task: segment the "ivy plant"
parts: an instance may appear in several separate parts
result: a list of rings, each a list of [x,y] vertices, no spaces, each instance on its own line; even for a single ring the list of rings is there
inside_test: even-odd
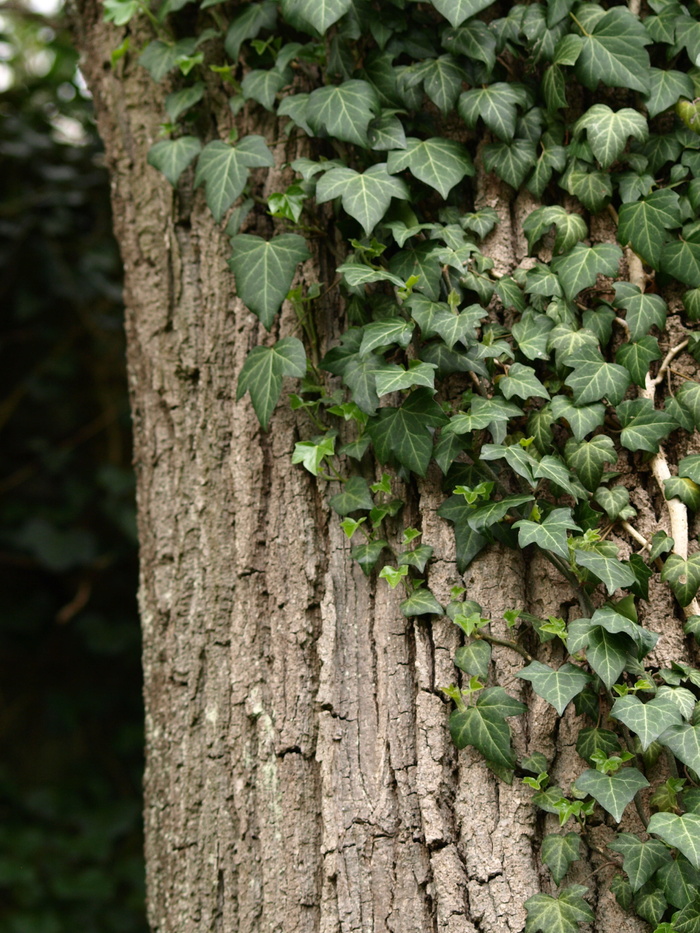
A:
[[[502,781],[523,780],[532,790],[532,806],[559,819],[559,829],[544,836],[540,855],[558,892],[528,899],[528,932],[572,933],[595,918],[583,885],[564,882],[583,851],[596,851],[587,828],[594,815],[616,827],[634,805],[640,832],[617,832],[603,854],[616,869],[610,884],[619,902],[664,933],[700,930],[700,717],[696,703],[700,671],[679,660],[666,670],[650,663],[658,636],[639,622],[637,606],[648,598],[650,582],[667,584],[688,637],[700,639],[700,554],[688,540],[688,515],[700,507],[700,456],[671,460],[680,438],[700,428],[700,383],[688,372],[687,359],[700,360],[700,223],[700,7],[671,0],[649,0],[648,4],[559,0],[505,5],[483,0],[253,0],[232,10],[220,0],[169,0],[154,6],[135,0],[107,0],[104,15],[120,27],[137,14],[150,19],[155,36],[139,55],[154,80],[169,83],[163,134],[148,159],[176,187],[191,169],[215,220],[231,238],[231,266],[238,295],[267,331],[274,331],[285,299],[298,314],[298,333],[252,349],[238,378],[238,397],[247,393],[265,430],[289,376],[300,380],[289,400],[309,429],[294,449],[293,462],[330,487],[330,499],[360,570],[404,591],[401,610],[408,618],[446,615],[464,636],[455,658],[456,682],[443,690],[454,705],[448,724],[457,748],[475,747]],[[459,574],[492,542],[544,556],[567,582],[580,608],[569,618],[538,619],[516,605],[504,617],[512,637],[503,639],[457,579],[450,603],[442,604],[430,588],[431,545],[412,527],[401,531],[402,487],[437,464],[446,494],[438,514],[453,526]],[[553,786],[542,753],[518,760],[509,723],[527,707],[492,682],[494,645],[514,651],[524,662],[518,676],[561,717],[572,704],[584,724],[578,733],[579,775],[569,789]],[[203,138],[196,111],[217,79],[227,91],[234,114],[245,108],[276,112],[282,133],[316,142],[289,167],[289,186],[267,197],[270,236],[240,232],[259,194],[254,170],[272,165],[271,138]],[[479,201],[473,178],[487,172],[536,201],[521,226],[530,254],[518,267],[497,271],[489,246],[500,215]],[[648,539],[634,524],[637,514],[621,475],[647,463],[667,507],[666,528]],[[335,281],[294,287],[295,277],[331,222],[340,241]],[[313,324],[314,303],[324,289],[334,289],[349,326],[321,358]],[[556,639],[564,660],[550,664],[537,657],[541,645]],[[381,480],[368,482],[370,463],[380,464]],[[653,767],[663,754],[668,770]]]

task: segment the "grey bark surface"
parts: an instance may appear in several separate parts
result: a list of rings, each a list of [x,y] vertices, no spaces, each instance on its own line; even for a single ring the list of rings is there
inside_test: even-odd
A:
[[[178,193],[145,161],[149,146],[157,140],[165,95],[131,54],[112,69],[109,58],[123,33],[102,23],[100,7],[87,2],[76,15],[78,37],[112,176],[115,223],[125,266],[129,373],[134,422],[141,560],[140,602],[142,615],[147,741],[145,808],[149,922],[156,933],[518,933],[524,927],[526,899],[540,890],[554,890],[535,853],[543,833],[557,828],[533,811],[530,788],[499,782],[472,749],[457,754],[447,730],[449,707],[439,690],[456,680],[452,657],[460,642],[458,629],[447,619],[406,621],[399,610],[400,592],[369,582],[349,559],[349,545],[327,506],[329,491],[289,460],[301,423],[281,404],[267,433],[260,430],[248,401],[234,402],[237,375],[250,347],[294,331],[291,309],[284,311],[278,333],[267,335],[234,293],[227,240],[186,175]],[[548,564],[494,547],[468,569],[463,584],[494,621],[495,635],[507,635],[502,612],[520,606],[540,615],[576,615],[575,599]],[[576,717],[571,709],[558,728],[554,711],[515,676],[523,660],[507,648],[495,648],[493,681],[530,704],[526,715],[513,722],[517,753],[545,751],[562,786],[582,767],[574,751]],[[436,551],[429,582],[440,599],[458,582],[451,527],[435,515],[444,496],[436,467],[417,488],[406,490],[408,514]],[[517,217],[532,206],[511,202],[509,188],[480,174],[478,201],[496,207],[502,219],[491,245],[500,272],[512,268],[524,252]],[[643,929],[606,896],[601,904],[599,931],[634,933]],[[322,341],[336,333],[342,312],[334,291],[328,293],[319,327]],[[603,861],[596,855],[577,864],[575,881],[585,877],[594,900],[609,871],[590,872]],[[303,271],[308,280],[332,281],[335,258],[320,251]],[[222,94],[221,112],[213,115],[212,136],[225,135],[232,119]],[[243,127],[276,138],[277,130],[255,111]],[[256,175],[262,190],[275,190],[275,171]],[[294,155],[279,145],[278,165]]]

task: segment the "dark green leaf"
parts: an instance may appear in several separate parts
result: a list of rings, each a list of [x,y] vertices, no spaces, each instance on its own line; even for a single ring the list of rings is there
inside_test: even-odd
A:
[[[621,561],[616,557],[612,557],[594,550],[588,550],[576,549],[575,556],[577,564],[592,572],[606,587],[608,594],[612,595],[619,587],[630,587],[636,583],[636,576],[627,564]]]
[[[665,912],[667,907],[667,903],[661,889],[654,880],[646,883],[637,893],[634,898],[634,906],[637,914],[648,922],[655,925],[660,921]]]
[[[408,618],[423,615],[443,615],[444,611],[441,605],[429,590],[422,588],[418,588],[409,597],[400,604],[400,608],[404,616]]]
[[[526,900],[524,905],[527,911],[527,919],[524,933],[580,933],[579,923],[592,922],[595,918],[593,912],[583,898],[587,888],[580,885],[571,885],[563,889],[557,898],[540,892]]]
[[[379,100],[373,87],[367,81],[352,79],[340,84],[317,88],[309,96],[306,108],[306,119],[317,135],[327,135],[333,138],[366,147],[368,143],[367,134],[368,127],[372,119],[379,111]]]
[[[238,401],[248,390],[255,411],[263,428],[267,428],[272,412],[280,396],[283,376],[303,377],[306,370],[306,361],[305,352],[301,341],[294,337],[281,338],[273,347],[256,346],[249,353],[239,375],[236,397]]]
[[[358,509],[371,510],[374,505],[366,480],[358,476],[353,476],[348,479],[341,492],[330,498],[330,505],[340,516],[345,516]]]
[[[619,822],[626,807],[638,791],[649,786],[649,781],[635,768],[624,768],[614,774],[610,775],[591,769],[586,770],[575,782],[576,787],[580,792],[589,794]]]
[[[639,19],[628,12],[627,8],[615,7],[597,21],[591,33],[583,37],[581,51],[575,66],[577,76],[586,87],[594,90],[600,81],[609,86],[629,88],[648,93],[650,85],[649,73],[650,69],[649,56],[643,47],[651,42]]]
[[[632,136],[641,141],[646,140],[648,133],[646,119],[637,111],[626,107],[614,112],[606,104],[593,104],[577,122],[574,127],[574,133],[578,134],[585,128],[588,140],[594,155],[603,168],[608,168],[622,154],[628,138]]]
[[[679,816],[669,813],[656,813],[651,816],[647,829],[648,833],[658,835],[668,844],[678,849],[696,869],[700,869],[700,815],[689,813]]]
[[[579,732],[576,744],[576,750],[579,755],[590,764],[594,764],[591,755],[602,750],[608,757],[619,754],[620,750],[619,738],[613,731],[592,727],[583,729]],[[596,697],[596,706],[598,705]]]
[[[662,270],[687,285],[693,287],[700,287],[700,243],[692,242],[681,239],[666,243],[663,246],[659,266]]]
[[[647,262],[656,269],[660,268],[663,246],[668,238],[666,230],[677,228],[681,223],[679,196],[675,191],[664,189],[654,192],[644,199],[622,205],[619,212],[618,240],[622,245],[631,244],[632,248]]]
[[[474,640],[468,644],[457,649],[454,660],[455,665],[460,669],[471,675],[480,677],[485,680],[488,676],[491,656],[491,649],[489,644],[482,640]]]
[[[393,197],[404,199],[408,198],[408,189],[403,181],[388,174],[385,163],[379,163],[372,166],[363,173],[347,168],[335,168],[323,175],[317,186],[316,199],[319,204],[337,197],[341,197],[343,206],[347,213],[359,222],[368,235],[385,214]]]
[[[284,234],[265,241],[262,237],[245,234],[239,234],[230,240],[234,251],[228,263],[236,278],[237,293],[251,311],[257,315],[265,327],[269,330],[278,311],[290,288],[298,264],[310,257],[304,239],[296,234]]]
[[[453,27],[459,26],[464,20],[477,14],[491,5],[492,0],[431,0],[432,5],[450,22]]]
[[[474,167],[468,153],[461,144],[441,137],[436,137],[425,140],[410,137],[406,141],[406,148],[399,151],[390,152],[388,156],[387,169],[389,173],[394,174],[408,167],[414,176],[439,192],[443,198],[447,197],[451,189],[465,177],[474,175]]]
[[[669,584],[681,606],[686,606],[693,600],[700,585],[700,552],[690,556],[687,561],[677,554],[672,554],[667,558],[660,578]]]
[[[630,383],[630,376],[623,366],[606,362],[598,350],[591,346],[583,346],[565,358],[566,365],[572,367],[573,371],[564,381],[572,388],[575,405],[584,405],[605,398],[613,405],[620,403]]]
[[[684,857],[680,856],[674,860],[667,860],[658,871],[657,879],[668,902],[678,908],[683,908],[694,900],[700,887],[700,874]]]
[[[536,163],[536,150],[534,146],[529,140],[515,139],[511,142],[493,143],[485,145],[483,152],[484,165],[487,171],[495,173],[514,188],[519,188],[531,167]]]
[[[549,868],[555,882],[558,886],[565,876],[571,863],[580,858],[580,836],[572,831],[565,835],[549,834],[543,839],[541,849],[541,859]]]
[[[657,339],[651,336],[646,336],[634,343],[625,343],[618,348],[615,358],[618,363],[627,369],[633,382],[640,387],[644,387],[646,376],[649,372],[651,362],[660,358],[661,354]]]
[[[285,16],[297,16],[312,26],[321,36],[352,7],[352,0],[282,0],[282,11]]]
[[[552,510],[540,524],[527,520],[522,520],[514,523],[513,527],[518,529],[518,542],[523,548],[532,543],[536,544],[543,549],[548,550],[568,560],[569,554],[567,540],[567,530],[580,530],[579,526],[574,522],[569,508],[558,508]]]
[[[148,152],[147,163],[163,173],[172,186],[176,186],[180,176],[190,163],[198,156],[202,147],[199,139],[191,136],[186,136],[173,140],[164,140],[153,145]]]
[[[249,136],[243,138],[235,147],[218,139],[208,143],[199,157],[195,179],[195,186],[205,183],[207,203],[217,223],[221,220],[225,212],[242,192],[247,181],[250,167],[271,167],[274,163],[274,159],[261,136]]]
[[[591,247],[582,244],[578,244],[566,254],[553,259],[551,265],[552,269],[558,276],[567,298],[573,299],[584,289],[596,284],[598,274],[617,276],[619,261],[622,255],[620,248],[612,244],[602,243]]]
[[[591,676],[587,673],[574,665],[566,663],[556,670],[547,665],[537,661],[533,661],[517,675],[523,679],[530,681],[536,693],[556,708],[559,715],[563,715],[564,710],[573,697],[577,695],[591,680]]]
[[[558,395],[553,398],[550,408],[553,418],[566,420],[570,426],[576,441],[582,441],[585,436],[603,424],[605,413],[605,405],[598,403],[576,407],[566,396]]]
[[[700,726],[685,724],[673,725],[661,736],[660,741],[669,748],[678,759],[696,772],[700,774]]]
[[[611,715],[622,722],[634,733],[638,736],[644,752],[669,726],[682,722],[682,716],[676,704],[670,698],[662,696],[645,703],[641,702],[637,696],[629,694],[616,700],[611,711]]]
[[[588,490],[593,491],[597,488],[603,475],[606,463],[616,463],[617,457],[612,439],[606,435],[599,435],[588,441],[578,442],[571,438],[567,443],[565,449],[565,456],[567,464],[574,473],[578,476],[582,483]]]
[[[369,576],[379,560],[382,550],[389,545],[385,540],[377,540],[355,547],[351,551],[351,557],[359,563],[364,575]]]
[[[457,496],[453,495],[442,504],[438,510],[438,515],[454,523],[457,565],[458,571],[462,573],[487,544],[488,540],[485,536],[473,530],[468,523],[468,517],[473,513],[474,507],[467,504],[461,495]]]

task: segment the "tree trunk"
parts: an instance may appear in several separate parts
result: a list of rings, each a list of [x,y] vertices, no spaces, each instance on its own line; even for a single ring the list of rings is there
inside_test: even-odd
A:
[[[268,335],[234,293],[227,239],[188,177],[177,193],[145,159],[164,118],[164,92],[130,54],[111,67],[110,54],[122,39],[118,30],[103,23],[101,6],[89,1],[78,11],[78,38],[112,177],[114,217],[125,268],[126,324],[138,491],[147,748],[145,811],[149,923],[154,933],[427,933],[520,933],[525,923],[524,901],[540,890],[554,890],[536,855],[541,839],[558,821],[533,809],[528,786],[500,783],[473,748],[457,753],[447,729],[450,707],[440,689],[454,682],[459,631],[448,619],[406,620],[399,610],[399,592],[367,580],[348,556],[350,546],[327,506],[335,490],[290,462],[304,416],[279,405],[268,432],[261,431],[248,400],[234,402],[237,375],[250,348],[295,331],[294,313],[285,307],[278,331]],[[524,608],[540,616],[576,614],[574,596],[548,563],[494,546],[469,566],[463,585],[493,620],[495,636],[507,609]],[[564,786],[576,775],[573,707],[559,724],[553,709],[514,678],[523,660],[506,648],[494,648],[496,681],[529,704],[529,711],[513,725],[517,755],[543,750],[552,762],[552,778]],[[409,518],[435,550],[430,589],[447,602],[450,588],[462,581],[456,569],[452,528],[435,514],[444,497],[436,466],[416,488],[404,489]],[[481,173],[478,196],[503,218],[485,249],[504,272],[526,255],[519,220],[533,205],[510,201],[510,188]],[[597,930],[637,932],[646,925],[624,914],[602,886],[607,872],[590,873],[605,860],[590,852],[570,874],[599,896]],[[336,265],[330,231],[302,272],[307,281],[332,282]],[[323,345],[338,335],[342,314],[335,290],[327,295],[318,327]],[[213,136],[224,138],[233,121],[223,94]],[[277,190],[281,170],[256,175],[261,194]],[[281,141],[275,151],[278,167],[298,156]],[[268,125],[238,127],[277,139],[271,116]],[[267,223],[262,209],[248,217],[248,232]]]

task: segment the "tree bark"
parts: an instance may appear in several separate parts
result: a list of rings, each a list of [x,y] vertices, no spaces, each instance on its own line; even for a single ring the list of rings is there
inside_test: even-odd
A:
[[[149,922],[154,933],[438,933],[519,933],[525,924],[524,900],[551,885],[537,860],[537,842],[557,824],[532,808],[530,788],[499,782],[472,748],[457,754],[446,727],[450,707],[439,690],[456,680],[452,659],[460,634],[450,620],[408,621],[400,613],[398,592],[367,580],[349,557],[349,545],[327,506],[330,489],[290,462],[303,418],[280,404],[266,433],[260,429],[248,400],[234,402],[237,375],[251,346],[295,332],[294,312],[286,307],[277,333],[266,334],[234,293],[227,239],[187,177],[176,192],[145,159],[164,118],[164,94],[131,54],[112,67],[109,54],[123,38],[91,0],[74,17],[112,179],[114,216],[125,268],[126,324],[138,491],[147,755],[145,806]],[[463,584],[493,620],[495,635],[506,635],[503,611],[521,607],[541,616],[578,614],[573,596],[549,565],[494,546],[468,568]],[[545,751],[562,786],[575,775],[575,712],[570,709],[556,732],[555,712],[514,677],[523,660],[508,648],[496,647],[495,681],[529,703],[529,711],[513,723],[517,753]],[[439,598],[449,599],[449,588],[459,583],[451,528],[435,514],[444,497],[437,468],[416,488],[405,489],[407,515],[436,551],[429,584]],[[510,203],[506,186],[481,173],[478,197],[502,215],[489,247],[500,271],[511,270],[524,253],[517,219],[529,206]],[[624,914],[608,893],[598,905],[600,931],[639,931],[645,926]],[[337,262],[324,241],[303,270],[306,280],[332,283]],[[610,877],[599,856],[588,852],[571,874],[594,892]],[[326,344],[337,333],[342,314],[336,289],[324,298],[319,335]],[[212,136],[224,136],[233,121],[222,94],[220,110],[212,115]],[[261,194],[276,189],[281,170],[256,175]],[[270,118],[253,131],[278,139]],[[277,143],[278,166],[297,155]],[[267,222],[262,212],[250,216],[248,231]],[[145,38],[133,33],[133,49]]]

